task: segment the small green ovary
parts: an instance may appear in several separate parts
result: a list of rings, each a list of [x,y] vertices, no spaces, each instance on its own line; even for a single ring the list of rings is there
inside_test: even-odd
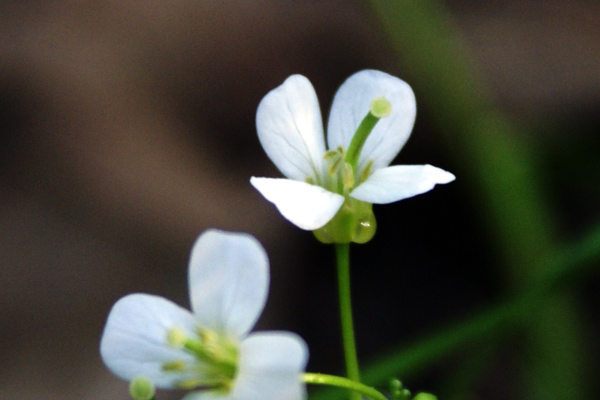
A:
[[[337,214],[323,227],[313,231],[316,238],[323,243],[365,243],[371,240],[375,233],[376,229],[376,220],[372,210],[372,204],[371,204],[347,197]]]

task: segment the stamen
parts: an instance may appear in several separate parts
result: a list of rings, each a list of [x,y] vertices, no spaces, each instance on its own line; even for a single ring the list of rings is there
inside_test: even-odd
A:
[[[182,360],[174,360],[176,361],[172,361],[164,363],[161,367],[162,370],[166,372],[183,372],[185,371],[187,366],[185,362]]]
[[[328,175],[332,176],[336,174],[342,164],[342,158],[340,157],[341,158],[337,158],[332,162],[330,164],[328,170]]]
[[[339,156],[339,149],[337,150],[330,150],[326,151],[323,157],[324,160],[328,161]]]
[[[342,173],[341,173],[343,185],[347,188],[351,188],[354,186],[355,182],[354,172],[352,167],[349,163],[345,162],[342,169]]]
[[[161,365],[162,371],[170,373],[185,373],[187,377],[192,372],[192,378],[181,380],[177,385],[182,388],[189,389],[201,387],[207,389],[228,391],[237,372],[239,355],[239,343],[233,338],[208,329],[197,328],[195,333],[189,337],[185,331],[175,326],[167,332],[167,343],[176,348],[181,349],[194,356],[197,362],[180,360],[169,361]],[[199,374],[201,378],[194,377],[195,373]]]
[[[328,164],[328,175],[331,176],[335,175],[339,169],[342,165],[343,159],[342,153],[337,150],[330,150],[325,153],[324,158]]]
[[[373,168],[374,160],[369,160],[365,167],[361,173],[359,179],[359,183],[361,183],[367,180],[367,178],[371,175]]]
[[[185,344],[188,339],[186,333],[182,329],[178,327],[173,327],[175,328],[170,329],[167,335],[167,342],[173,347],[178,348],[182,348]]]

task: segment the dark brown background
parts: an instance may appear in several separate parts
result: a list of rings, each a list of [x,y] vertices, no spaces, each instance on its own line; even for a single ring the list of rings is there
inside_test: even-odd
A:
[[[377,68],[402,77],[384,34],[365,5],[357,1],[85,1],[3,1],[0,13],[0,399],[127,399],[126,384],[113,377],[100,362],[98,345],[105,318],[113,302],[134,290],[158,294],[188,306],[186,274],[188,251],[196,236],[208,227],[250,232],[266,246],[272,265],[272,294],[258,329],[292,329],[305,337],[311,347],[311,371],[341,373],[331,249],[287,223],[248,183],[250,175],[275,176],[279,174],[260,148],[253,125],[256,107],[263,96],[294,72],[306,75],[315,86],[325,111],[336,89],[348,75],[365,68]],[[470,51],[469,57],[481,68],[498,100],[514,117],[537,126],[535,139],[547,162],[548,189],[567,237],[593,224],[600,217],[597,161],[600,94],[600,5],[595,1],[506,2],[453,0],[447,3]],[[356,313],[357,335],[361,356],[368,359],[390,346],[448,322],[501,291],[494,268],[494,249],[469,201],[471,183],[458,176],[456,182],[417,198],[376,209],[380,230],[372,243],[355,250]],[[419,106],[419,88],[415,88],[419,112],[414,134],[395,163],[430,163],[453,172],[460,171]],[[511,354],[518,352],[518,342],[502,354],[472,398],[497,398],[511,385],[518,385]],[[581,288],[589,330],[583,337],[597,337],[597,315],[592,308],[597,281]],[[411,383],[418,389],[439,390],[439,373],[435,372]],[[589,176],[589,187],[571,186],[573,174]],[[590,342],[591,367],[597,367],[598,346]],[[161,393],[160,399],[180,397]]]

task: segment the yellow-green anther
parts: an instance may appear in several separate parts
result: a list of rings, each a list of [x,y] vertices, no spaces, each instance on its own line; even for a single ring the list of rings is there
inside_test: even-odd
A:
[[[198,329],[198,333],[202,342],[207,343],[205,344],[215,343],[218,341],[219,337],[214,331],[207,329]]]
[[[370,160],[366,165],[362,171],[359,178],[359,183],[361,183],[367,180],[367,178],[371,175],[373,168],[374,161],[372,160]]]
[[[215,389],[218,388],[224,388],[231,387],[230,380],[222,377],[216,377],[212,378],[192,378],[181,380],[176,383],[177,387],[181,389],[186,389],[188,390],[198,388],[198,387]]]
[[[186,339],[184,343],[183,347],[190,352],[194,353],[198,358],[205,360],[210,357],[206,350],[206,346],[200,341],[198,339],[194,340],[190,339]]]
[[[138,400],[150,400],[154,398],[155,392],[155,387],[152,381],[142,376],[134,378],[130,383],[129,388],[129,393],[132,398]]]
[[[335,157],[333,157],[327,160],[329,165],[328,168],[328,174],[331,176],[335,175],[339,169],[342,164],[343,160],[343,159],[339,153],[335,153],[338,155]]]
[[[351,188],[354,186],[355,182],[354,172],[353,168],[349,163],[345,162],[344,163],[341,173],[343,185],[347,188]]]
[[[172,361],[164,363],[161,367],[162,370],[166,372],[181,372],[185,371],[186,367],[186,363],[182,360],[175,360],[177,361]]]
[[[190,378],[192,379],[182,380],[176,383],[177,387],[181,389],[188,390],[190,390],[196,388],[200,386],[206,386],[206,382],[204,380],[200,379]]]
[[[377,97],[371,102],[370,107],[370,113],[378,118],[384,118],[390,115],[392,111],[392,107],[390,102],[386,98],[382,97]]]
[[[314,184],[314,180],[313,178],[309,176],[310,177],[306,177],[305,180],[305,182],[312,185]]]
[[[182,348],[186,344],[187,338],[185,332],[181,329],[177,327],[173,327],[175,328],[170,329],[167,335],[167,342],[173,347],[178,348]]]
[[[323,157],[326,161],[328,161],[339,156],[339,150],[329,150],[327,151],[326,151]]]

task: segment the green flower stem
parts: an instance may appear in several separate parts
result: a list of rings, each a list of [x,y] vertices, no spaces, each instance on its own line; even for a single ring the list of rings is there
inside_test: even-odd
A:
[[[388,400],[385,395],[373,388],[349,379],[337,376],[315,373],[304,373],[302,376],[302,380],[306,383],[310,384],[331,386],[348,389],[352,391],[360,397],[362,395],[373,400]]]
[[[360,382],[360,378],[356,348],[353,323],[350,288],[350,266],[349,255],[350,249],[349,244],[335,244],[336,252],[338,275],[338,282],[342,335],[347,374],[348,378],[356,382]],[[361,396],[352,396],[351,399],[355,400],[359,400]]]
[[[476,340],[492,341],[499,339],[499,335],[504,335],[513,333],[529,321],[532,315],[550,299],[554,296],[559,296],[598,273],[600,262],[600,225],[578,242],[548,258],[546,265],[553,272],[536,287],[493,306],[489,306],[470,317],[439,330],[411,344],[387,351],[385,355],[365,369],[364,382],[375,385],[384,384],[391,376],[401,376],[405,379],[419,373],[460,349],[467,348]],[[341,396],[330,390],[324,390],[311,396],[311,400],[339,400]]]

